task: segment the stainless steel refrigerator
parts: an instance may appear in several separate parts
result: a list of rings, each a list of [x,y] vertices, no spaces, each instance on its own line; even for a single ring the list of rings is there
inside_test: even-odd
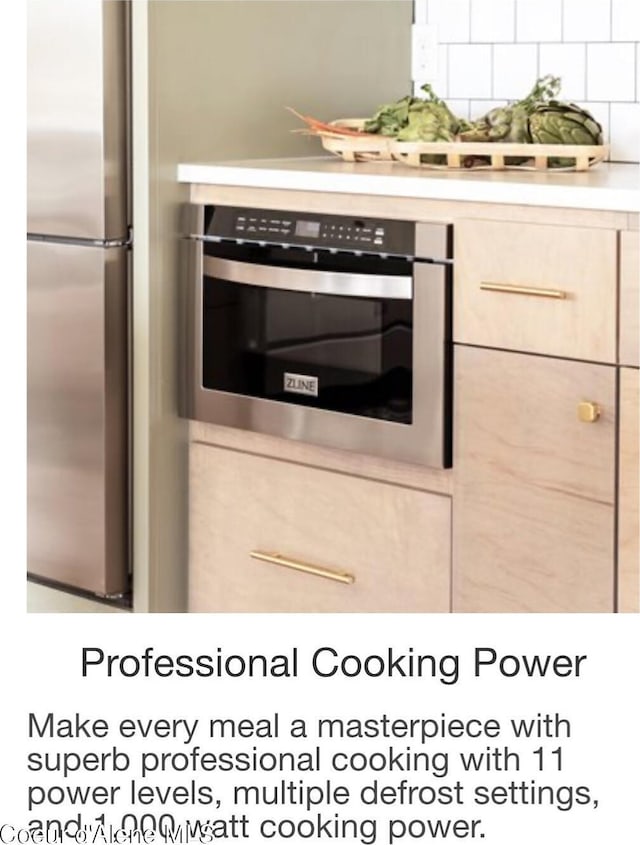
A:
[[[28,574],[34,579],[105,597],[121,597],[129,592],[128,551],[128,268],[131,244],[128,145],[128,3],[121,0],[28,0],[27,79],[27,190],[28,194],[27,281],[28,493],[27,524]]]

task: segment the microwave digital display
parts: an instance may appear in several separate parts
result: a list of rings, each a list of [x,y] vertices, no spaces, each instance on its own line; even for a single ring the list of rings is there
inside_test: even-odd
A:
[[[296,222],[295,233],[297,236],[315,238],[319,237],[320,233],[320,221],[313,221],[299,220]]]

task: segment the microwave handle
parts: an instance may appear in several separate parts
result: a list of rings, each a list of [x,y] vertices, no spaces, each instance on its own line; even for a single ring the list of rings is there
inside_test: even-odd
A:
[[[382,299],[407,300],[412,299],[412,276],[406,276],[357,274],[320,271],[310,268],[305,270],[278,266],[254,264],[207,256],[203,256],[203,275],[236,283],[270,288],[321,294]]]

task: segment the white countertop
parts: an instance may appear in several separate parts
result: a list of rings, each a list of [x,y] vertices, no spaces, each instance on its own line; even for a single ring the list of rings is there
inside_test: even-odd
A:
[[[349,163],[334,157],[313,157],[252,160],[211,163],[183,163],[178,166],[178,181],[186,183],[359,194],[431,199],[546,206],[629,212],[640,212],[640,166],[629,164],[600,164],[586,172],[543,172],[496,171],[470,172],[425,170],[389,163]]]

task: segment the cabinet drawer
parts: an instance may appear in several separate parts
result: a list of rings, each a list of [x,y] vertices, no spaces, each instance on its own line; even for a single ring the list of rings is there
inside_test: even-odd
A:
[[[622,364],[635,367],[640,366],[640,261],[639,257],[640,239],[638,232],[622,232],[621,237],[620,328],[620,350],[619,359]]]
[[[467,612],[612,612],[614,608],[615,466],[616,430],[616,372],[614,367],[460,346],[456,355],[455,452],[456,481],[454,491],[453,610]],[[576,413],[585,401],[599,406],[599,418]]]
[[[189,610],[197,612],[448,612],[450,608],[450,498],[442,496],[196,443],[190,446],[190,515]],[[345,583],[250,557],[254,551],[273,553],[331,572],[352,574],[354,583]]]
[[[460,343],[539,353],[562,357],[608,362],[616,362],[616,303],[617,233],[609,230],[484,221],[461,220],[455,229],[454,339]]]

